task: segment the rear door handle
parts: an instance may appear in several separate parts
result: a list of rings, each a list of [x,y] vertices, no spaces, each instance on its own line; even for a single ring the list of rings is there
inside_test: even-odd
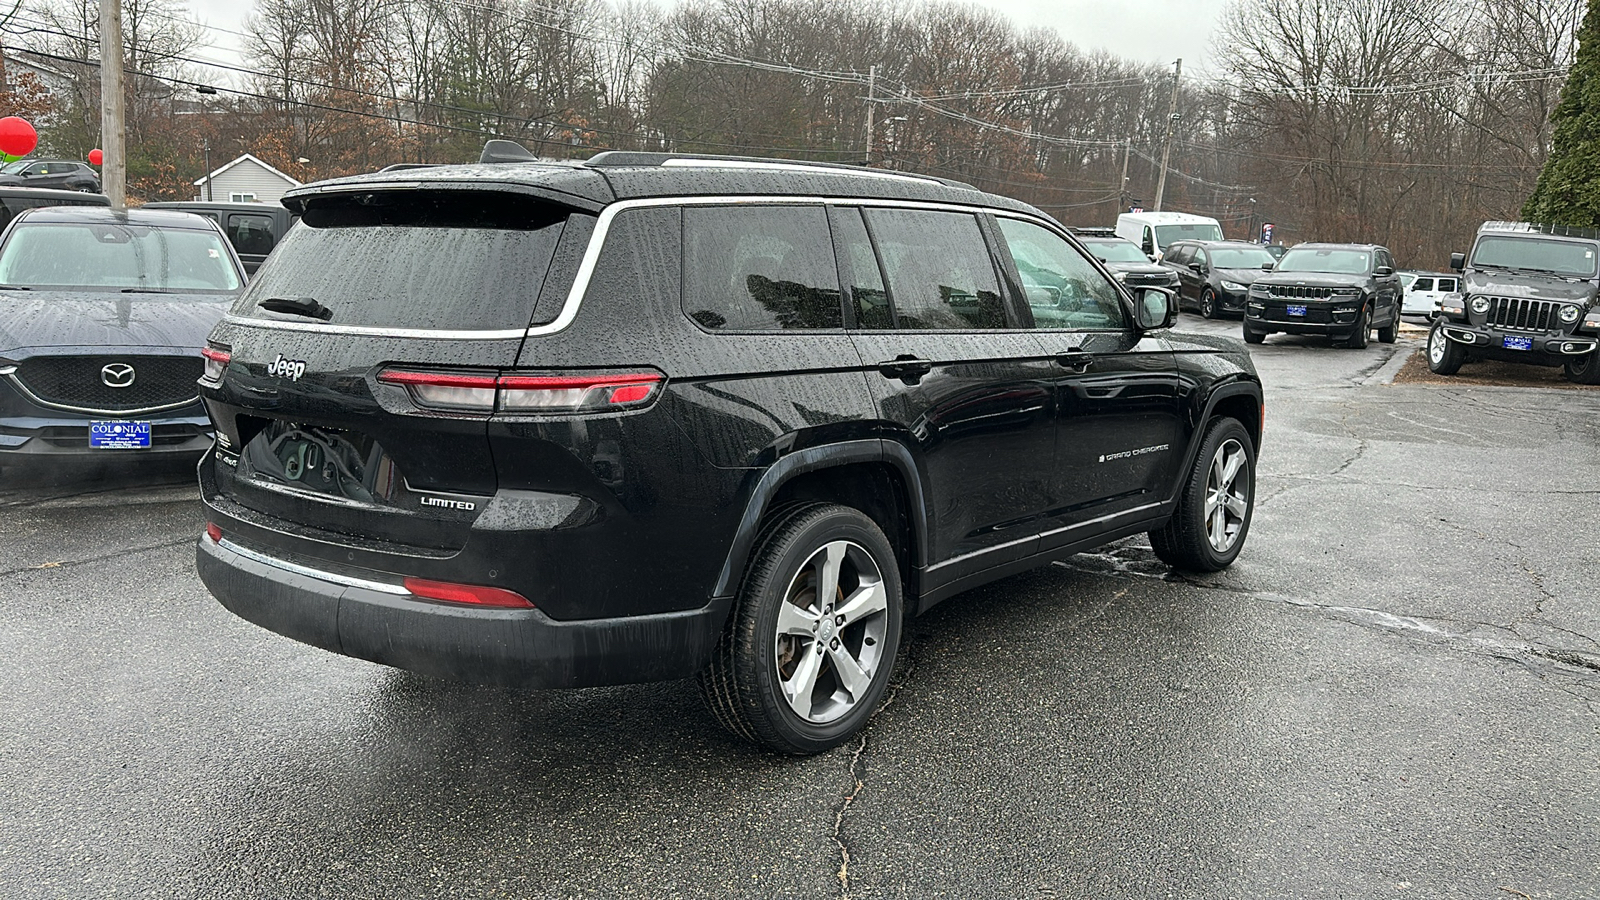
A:
[[[1093,355],[1085,351],[1075,350],[1057,356],[1055,360],[1058,365],[1075,373],[1081,374],[1087,370],[1094,360]]]
[[[878,369],[885,377],[898,379],[909,385],[916,385],[922,377],[930,373],[933,367],[933,362],[921,359],[909,354],[901,354],[893,360],[878,363]]]

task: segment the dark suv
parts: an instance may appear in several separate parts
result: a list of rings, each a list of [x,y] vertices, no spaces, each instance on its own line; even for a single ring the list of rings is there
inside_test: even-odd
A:
[[[1235,241],[1185,241],[1169,244],[1163,257],[1163,263],[1180,280],[1178,301],[1180,309],[1194,307],[1204,318],[1211,319],[1223,314],[1243,315],[1249,288],[1276,260],[1262,245]]]
[[[22,159],[0,167],[0,185],[22,186],[99,193],[101,189],[100,177],[93,167],[86,163],[69,160]]]
[[[1178,277],[1171,269],[1151,261],[1137,245],[1114,234],[1085,233],[1085,229],[1072,229],[1088,252],[1103,263],[1115,279],[1134,290],[1145,287],[1157,287],[1176,292],[1179,285]]]
[[[217,429],[217,448],[199,466],[208,525],[198,544],[198,572],[223,605],[261,626],[335,652],[433,675],[524,686],[573,687],[697,676],[712,713],[728,730],[785,753],[817,753],[859,731],[881,698],[899,649],[902,621],[963,590],[1125,536],[1148,532],[1159,557],[1188,570],[1217,570],[1234,560],[1249,530],[1262,406],[1260,382],[1237,341],[1170,334],[1170,296],[1154,288],[1130,295],[1059,226],[1032,207],[944,180],[806,163],[608,152],[584,162],[451,166],[349,177],[296,189],[284,202],[301,217],[209,340],[202,392]]]
[[[1445,295],[1427,341],[1429,369],[1438,374],[1454,375],[1465,362],[1477,358],[1564,367],[1568,380],[1583,384],[1600,384],[1600,268],[1600,230],[1490,221],[1479,230],[1469,259],[1460,253],[1452,254],[1452,268],[1464,272],[1462,292]]]
[[[1246,343],[1261,343],[1269,333],[1327,335],[1336,344],[1358,349],[1367,347],[1370,332],[1376,325],[1379,341],[1392,344],[1397,339],[1402,303],[1402,282],[1389,251],[1381,246],[1360,244],[1304,243],[1289,249],[1275,266],[1262,265],[1269,272],[1256,280],[1249,290],[1243,336]]]

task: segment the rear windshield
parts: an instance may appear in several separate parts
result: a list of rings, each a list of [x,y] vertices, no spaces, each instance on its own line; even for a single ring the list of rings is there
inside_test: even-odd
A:
[[[234,308],[235,315],[284,321],[309,321],[304,317],[262,310],[258,304],[271,298],[311,298],[331,311],[330,326],[454,330],[507,330],[527,327],[568,212],[522,195],[463,191],[392,191],[314,199],[297,227],[287,232]]]
[[[37,224],[25,220],[17,225],[0,251],[0,285],[32,288],[180,292],[227,292],[239,289],[242,281],[220,236],[216,232],[113,223],[63,223]]]
[[[1472,265],[1533,270],[1588,278],[1596,275],[1596,249],[1593,243],[1556,240],[1546,238],[1536,239],[1494,236],[1483,236],[1478,242],[1473,254]]]

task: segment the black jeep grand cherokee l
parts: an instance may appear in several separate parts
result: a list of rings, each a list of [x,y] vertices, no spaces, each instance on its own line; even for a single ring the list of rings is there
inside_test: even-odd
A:
[[[1267,335],[1277,332],[1328,336],[1334,343],[1357,349],[1365,348],[1374,325],[1381,343],[1394,343],[1397,339],[1402,303],[1402,284],[1389,251],[1381,246],[1358,244],[1304,243],[1288,250],[1275,266],[1263,265],[1268,271],[1249,287],[1242,336],[1247,343],[1261,344]]]
[[[1029,206],[938,179],[798,163],[603,153],[586,162],[439,167],[353,177],[300,188],[284,201],[302,217],[210,339],[202,390],[219,438],[199,469],[209,523],[197,546],[200,576],[226,607],[261,626],[335,652],[439,676],[527,686],[571,687],[697,676],[713,714],[731,731],[786,753],[817,753],[859,731],[880,700],[898,652],[903,620],[960,591],[1128,535],[1149,531],[1157,553],[1174,566],[1215,571],[1236,558],[1250,525],[1262,403],[1259,381],[1238,342],[1169,334],[1171,297],[1157,289],[1130,296],[1060,226]]]

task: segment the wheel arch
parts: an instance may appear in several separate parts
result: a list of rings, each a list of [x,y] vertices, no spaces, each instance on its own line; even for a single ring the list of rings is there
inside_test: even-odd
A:
[[[738,591],[764,519],[771,510],[793,502],[819,501],[839,503],[857,509],[873,519],[900,553],[899,563],[906,596],[917,596],[915,574],[927,558],[924,497],[912,457],[906,448],[893,441],[866,439],[812,447],[783,456],[762,472],[750,493],[712,594],[713,599],[732,598]]]
[[[1189,446],[1185,449],[1184,464],[1179,473],[1189,472],[1194,466],[1209,423],[1219,417],[1233,418],[1239,421],[1251,438],[1254,454],[1258,456],[1264,427],[1264,401],[1261,387],[1258,382],[1238,378],[1215,387],[1211,392],[1189,440]],[[1179,477],[1176,481],[1171,499],[1175,500],[1183,485],[1183,478]]]

